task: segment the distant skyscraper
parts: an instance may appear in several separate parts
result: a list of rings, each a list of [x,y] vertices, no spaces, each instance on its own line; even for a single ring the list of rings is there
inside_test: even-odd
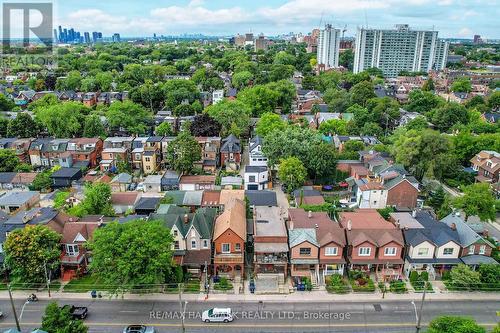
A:
[[[324,29],[320,31],[318,39],[317,56],[317,61],[318,65],[324,65],[326,69],[330,68],[334,68],[338,67],[339,56],[340,34],[340,29],[335,29],[329,24],[327,24]]]
[[[433,31],[411,30],[408,25],[396,25],[396,29],[384,30],[359,28],[357,33],[354,64],[354,73],[358,73],[370,68],[376,67],[382,70],[385,76],[390,77],[395,77],[402,71],[415,72],[422,71],[439,70],[445,68],[447,59],[449,43],[443,40],[438,39],[438,31]]]
[[[91,43],[90,34],[89,32],[84,32],[84,41],[86,44],[90,44]]]
[[[120,34],[118,33],[114,33],[112,37],[112,41],[115,42],[120,42],[121,40]]]
[[[479,35],[474,35],[473,43],[476,44],[481,44],[482,42],[481,36]]]
[[[58,36],[58,32],[57,29],[53,29],[53,33],[54,43],[57,43],[59,40]]]
[[[255,51],[262,50],[266,51],[267,50],[269,45],[269,41],[262,35],[261,35],[256,39],[255,40]]]

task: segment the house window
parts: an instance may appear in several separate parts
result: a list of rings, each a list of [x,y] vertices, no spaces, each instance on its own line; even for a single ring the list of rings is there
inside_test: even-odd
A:
[[[300,255],[309,256],[311,255],[311,248],[300,248],[299,251]]]
[[[146,157],[145,160],[146,162],[150,162],[151,160],[151,158],[150,157]]]
[[[78,245],[74,244],[66,244],[66,253],[70,256],[77,256],[79,252],[79,248]]]
[[[173,230],[173,234],[175,238],[176,237],[178,236],[178,231],[177,230]]]
[[[136,160],[140,160],[141,158],[141,154],[135,154],[135,158]]]
[[[179,241],[174,241],[174,249],[177,250],[179,249]]]
[[[369,256],[371,253],[371,248],[369,247],[360,247],[358,251],[358,255],[361,256]]]
[[[208,240],[203,240],[203,248],[208,248]]]
[[[255,176],[249,176],[249,182],[255,182]]]
[[[452,255],[453,253],[453,248],[444,248],[443,253],[443,255]]]
[[[486,247],[485,245],[481,245],[479,251],[479,253],[480,255],[484,255],[486,251]]]
[[[469,249],[468,254],[474,254],[475,250],[475,245],[471,245],[470,247],[469,245]]]
[[[419,256],[427,256],[429,252],[429,248],[419,248],[417,254]]]
[[[149,170],[147,171],[151,170],[151,168],[148,164],[148,166],[146,166],[146,170]]]
[[[197,248],[197,244],[196,240],[192,239],[191,242],[191,247],[192,249],[196,249]]]
[[[230,153],[229,157],[232,161],[234,158],[234,154],[232,153]]]
[[[328,256],[336,256],[338,253],[338,248],[336,247],[326,247],[325,250],[325,255]]]
[[[240,243],[236,243],[235,246],[235,251],[241,251],[241,247]]]
[[[222,253],[230,253],[230,244],[228,243],[223,243],[222,246]]]
[[[384,251],[384,255],[387,256],[395,256],[397,252],[397,249],[394,247],[386,247]]]

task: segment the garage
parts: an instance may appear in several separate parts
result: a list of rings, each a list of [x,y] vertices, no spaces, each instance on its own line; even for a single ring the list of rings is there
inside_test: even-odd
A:
[[[247,190],[259,190],[258,185],[256,184],[251,184],[247,185]]]

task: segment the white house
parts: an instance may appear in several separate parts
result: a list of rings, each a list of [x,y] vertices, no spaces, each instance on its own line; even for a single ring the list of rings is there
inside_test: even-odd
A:
[[[262,166],[267,167],[267,162],[268,162],[267,158],[263,155],[262,150],[262,138],[259,136],[255,136],[254,138],[250,139],[249,144],[249,165],[252,166]]]
[[[367,181],[364,179],[360,180],[356,180],[357,187],[356,198],[356,202],[358,203],[358,207],[364,209],[381,209],[386,207],[388,191],[385,188],[380,182],[376,181]]]
[[[224,98],[224,90],[214,90],[212,94],[212,102],[213,104],[217,104],[217,103],[222,101]]]
[[[244,181],[245,190],[264,190],[268,188],[269,178],[268,171],[267,167],[263,166],[245,166]]]

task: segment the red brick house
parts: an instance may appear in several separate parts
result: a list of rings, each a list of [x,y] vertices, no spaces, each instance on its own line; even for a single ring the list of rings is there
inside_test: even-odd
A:
[[[62,250],[60,259],[61,261],[61,274],[63,281],[70,281],[72,278],[85,272],[89,260],[90,254],[85,247],[85,243],[92,238],[94,231],[99,227],[100,223],[90,222],[68,222],[63,225],[61,244]]]
[[[384,182],[384,187],[387,191],[387,200],[386,205],[391,206],[411,208],[415,208],[417,205],[417,199],[420,192],[416,185],[411,183],[405,176],[399,176],[385,181]]]
[[[227,169],[235,171],[239,170],[240,166],[242,149],[241,147],[240,140],[232,134],[226,138],[222,140],[220,151],[221,161],[221,165]]]
[[[214,248],[214,270],[217,275],[232,278],[239,277],[243,278],[244,274],[244,258],[245,244],[247,239],[246,216],[246,210],[245,203],[239,199],[234,199],[227,204],[223,213],[216,219],[213,238]]]
[[[477,154],[470,160],[473,170],[477,172],[476,181],[481,182],[492,184],[495,184],[499,182],[500,166],[500,154],[494,151],[482,151]]]
[[[340,222],[346,233],[347,243],[347,259],[349,263],[349,269],[354,270],[360,270],[370,273],[375,273],[378,280],[388,280],[397,279],[402,277],[404,244],[403,234],[395,225],[383,219],[377,211],[368,209],[364,210],[361,209],[354,212],[344,212],[339,214]]]
[[[88,162],[88,166],[92,168],[96,167],[99,163],[101,156],[103,148],[103,141],[99,138],[76,138],[70,140],[68,144],[67,149],[72,155],[73,163],[78,162]]]

